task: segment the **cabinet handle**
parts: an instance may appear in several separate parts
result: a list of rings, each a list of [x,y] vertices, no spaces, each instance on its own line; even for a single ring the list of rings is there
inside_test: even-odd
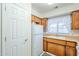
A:
[[[39,22],[36,22],[36,24],[39,24]]]

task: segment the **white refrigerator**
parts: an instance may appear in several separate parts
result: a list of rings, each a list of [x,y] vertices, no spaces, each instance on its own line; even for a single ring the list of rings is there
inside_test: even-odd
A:
[[[41,25],[37,25],[39,24],[32,23],[32,56],[39,56],[43,51],[43,26]]]

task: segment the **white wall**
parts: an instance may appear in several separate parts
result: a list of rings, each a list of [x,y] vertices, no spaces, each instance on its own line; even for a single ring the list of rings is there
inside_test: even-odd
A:
[[[56,9],[43,14],[42,13],[43,17],[52,17],[64,14],[68,14],[75,10],[79,10],[79,4],[73,4],[60,8]]]
[[[31,14],[37,16],[41,18],[43,18],[42,14],[41,14],[35,10],[33,9],[31,9]]]

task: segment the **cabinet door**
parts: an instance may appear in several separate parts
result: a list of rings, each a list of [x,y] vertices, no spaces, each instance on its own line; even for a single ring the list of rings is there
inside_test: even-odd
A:
[[[47,51],[50,53],[57,55],[56,50],[58,49],[56,47],[58,46],[56,44],[48,43],[47,46]]]
[[[43,27],[43,31],[46,32],[47,22],[47,18],[43,18],[41,24],[42,22]]]
[[[49,52],[58,56],[65,56],[65,46],[60,45],[51,43],[48,43],[47,50]]]
[[[46,40],[43,40],[43,51],[46,51]]]
[[[32,15],[31,18],[33,23],[35,20],[35,16]]]
[[[59,45],[57,45],[56,50],[57,55],[60,56],[65,56],[65,46]]]
[[[42,19],[42,25],[45,25],[46,24],[46,20],[44,19]]]
[[[39,22],[37,23],[41,25],[41,19],[37,17],[35,17],[35,22]]]
[[[33,15],[31,16],[32,22],[38,23],[37,24],[41,25],[41,18],[40,18],[36,16]]]
[[[67,45],[66,50],[66,56],[76,56],[76,49],[72,47],[68,47]]]
[[[72,29],[75,30],[79,29],[79,11],[76,11],[72,13]]]

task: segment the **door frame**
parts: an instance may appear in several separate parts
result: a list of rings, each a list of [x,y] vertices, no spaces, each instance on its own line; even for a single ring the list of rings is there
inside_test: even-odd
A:
[[[0,57],[2,54],[2,3],[0,3]]]

